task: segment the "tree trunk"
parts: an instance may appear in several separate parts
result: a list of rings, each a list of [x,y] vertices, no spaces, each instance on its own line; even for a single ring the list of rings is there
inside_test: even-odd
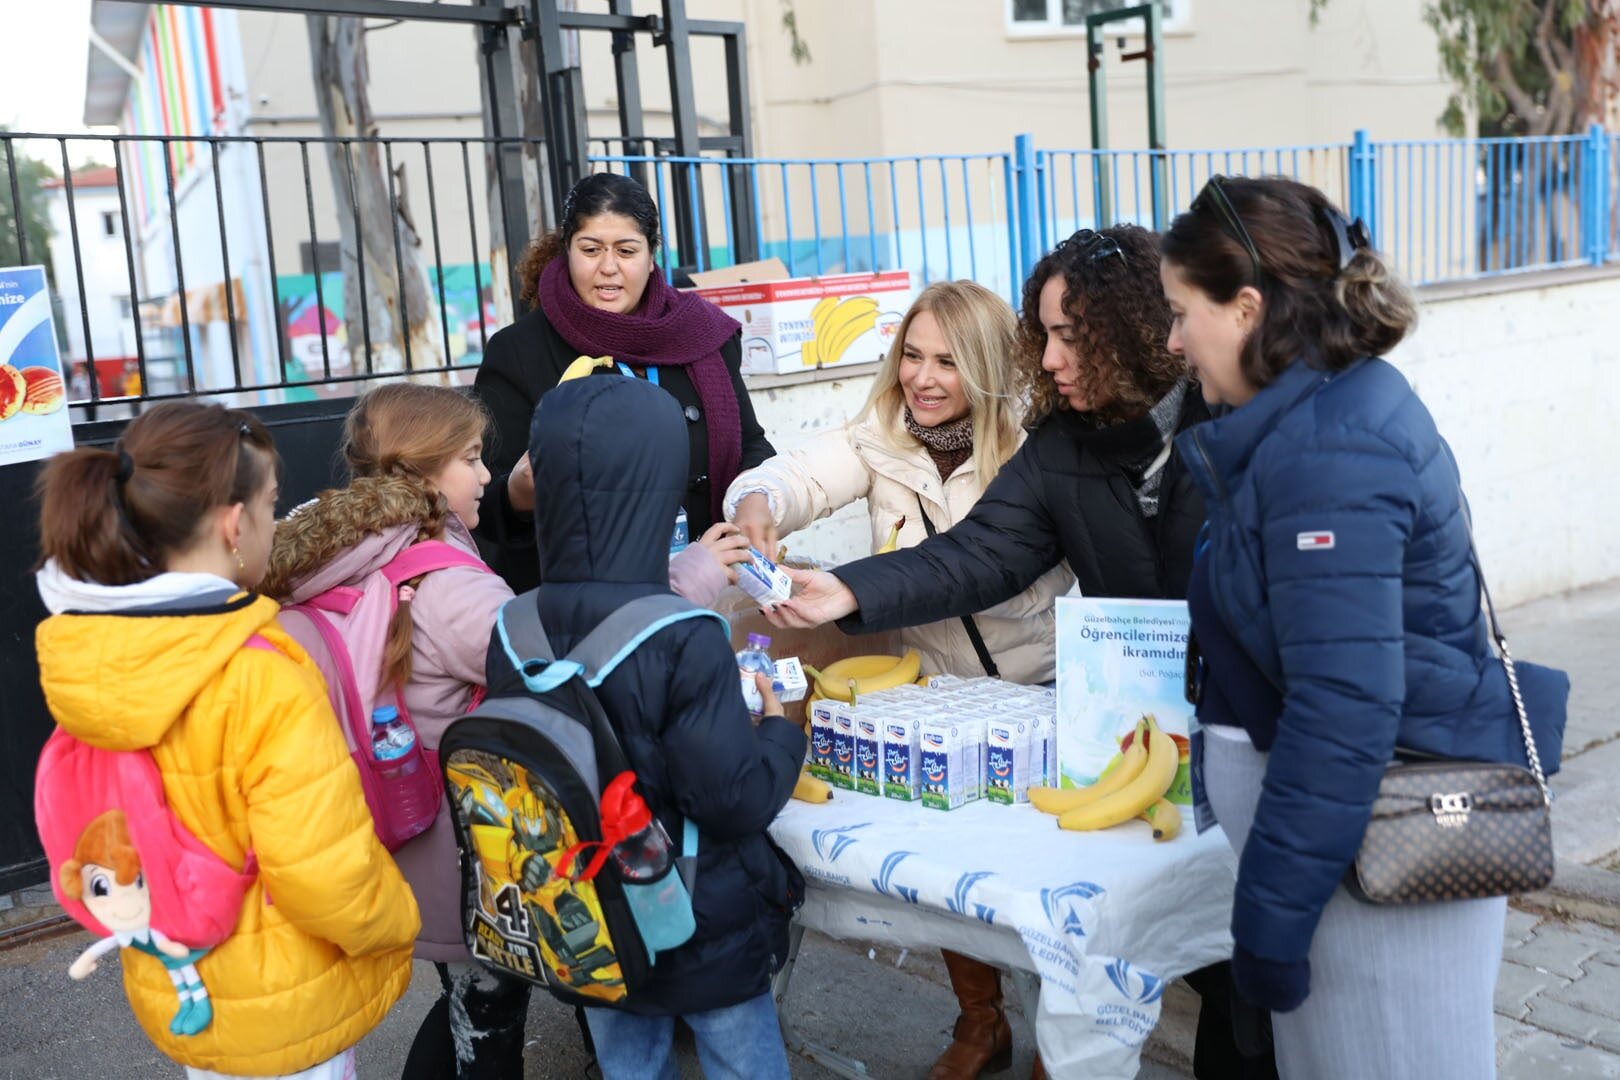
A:
[[[326,148],[338,210],[348,350],[354,370],[393,371],[442,367],[445,363],[432,287],[422,258],[421,241],[404,206],[403,192],[391,199],[382,146],[376,143],[329,143]],[[367,65],[362,19],[311,15],[306,19],[322,135],[328,139],[351,139],[375,136],[376,128],[369,102]],[[395,251],[395,228],[398,232],[398,258]]]
[[[486,204],[490,226],[489,255],[493,299],[497,325],[507,325],[525,310],[525,303],[511,295],[509,267],[522,258],[523,252],[508,253],[501,223],[503,212],[525,216],[531,237],[541,236],[552,227],[548,194],[542,68],[538,43],[533,35],[517,35],[514,71],[519,130],[501,132],[503,138],[524,140],[519,156],[524,192],[523,205],[502,207],[496,145],[485,143]],[[492,113],[495,104],[488,100],[486,86],[484,103],[486,136],[493,136]],[[564,32],[565,44],[577,63],[577,31]],[[576,10],[575,0],[561,0],[561,10]],[[509,167],[514,157],[507,155]]]

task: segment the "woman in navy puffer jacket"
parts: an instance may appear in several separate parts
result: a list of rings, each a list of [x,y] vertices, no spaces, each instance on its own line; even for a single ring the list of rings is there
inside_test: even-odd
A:
[[[1376,908],[1356,901],[1339,885],[1360,844],[1383,772],[1397,747],[1448,758],[1524,763],[1525,755],[1504,673],[1488,645],[1457,467],[1430,414],[1399,372],[1378,357],[1399,342],[1415,319],[1414,301],[1352,225],[1317,191],[1289,180],[1214,179],[1164,236],[1162,277],[1174,320],[1168,346],[1190,359],[1216,416],[1177,438],[1179,455],[1203,490],[1210,519],[1188,592],[1195,637],[1203,655],[1198,776],[1240,859],[1233,918],[1235,980],[1240,995],[1271,1010],[1281,1075],[1306,1080],[1373,1077],[1474,1080],[1494,1075],[1493,990],[1501,954],[1505,898]],[[1563,674],[1521,663],[1520,676],[1544,767],[1557,768],[1568,683]]]

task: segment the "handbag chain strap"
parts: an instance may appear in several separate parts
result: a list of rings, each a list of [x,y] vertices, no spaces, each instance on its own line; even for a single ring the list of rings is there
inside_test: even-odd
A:
[[[1464,521],[1467,528],[1470,542],[1470,558],[1476,573],[1490,625],[1490,630],[1506,674],[1520,727],[1528,763],[1546,806],[1551,806],[1551,795],[1542,766],[1517,677],[1515,664],[1499,621],[1478,555],[1473,533],[1470,506],[1459,488]]]

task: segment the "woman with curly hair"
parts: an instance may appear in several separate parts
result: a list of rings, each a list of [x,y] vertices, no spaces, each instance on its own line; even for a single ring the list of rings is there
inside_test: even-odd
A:
[[[1155,234],[1136,226],[1081,229],[1038,262],[1023,289],[1019,359],[1026,370],[1032,401],[1033,432],[965,517],[953,527],[907,550],[857,561],[833,572],[793,573],[801,592],[767,616],[782,626],[811,627],[833,620],[851,634],[876,631],[969,615],[1010,599],[1066,559],[1084,596],[1184,599],[1205,504],[1174,450],[1173,437],[1209,415],[1184,359],[1166,348],[1172,320],[1159,280],[1159,249]],[[1265,1078],[1274,1076],[1262,1015],[1244,1014],[1235,1019],[1253,1034],[1250,1054],[1235,1046],[1229,974],[1226,964],[1195,973],[1188,979],[1205,998],[1195,1052],[1195,1076]],[[1003,1060],[1007,1035],[997,974],[991,968],[977,972],[978,993],[962,1013],[983,1019],[958,1033],[958,1040],[930,1073],[931,1080],[974,1076]],[[977,1047],[962,1046],[962,1032],[983,1033]]]

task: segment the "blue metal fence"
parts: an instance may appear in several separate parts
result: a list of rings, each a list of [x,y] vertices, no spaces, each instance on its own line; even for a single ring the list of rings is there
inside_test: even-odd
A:
[[[907,267],[919,283],[968,276],[1016,300],[1022,279],[1040,255],[1075,229],[1125,221],[1161,229],[1189,204],[1210,175],[1286,175],[1310,184],[1368,224],[1377,245],[1410,282],[1428,284],[1620,260],[1620,136],[1595,127],[1585,134],[1531,138],[1379,141],[1359,130],[1349,142],[1276,147],[1146,150],[1037,149],[1029,135],[1017,135],[1011,152],[852,158],[682,158],[659,155],[601,154],[590,159],[597,169],[644,169],[662,208],[678,184],[705,209],[705,238],[666,234],[665,269],[681,264],[706,269],[736,262],[732,212],[739,184],[746,183],[761,257],[778,256],[793,275]]]

